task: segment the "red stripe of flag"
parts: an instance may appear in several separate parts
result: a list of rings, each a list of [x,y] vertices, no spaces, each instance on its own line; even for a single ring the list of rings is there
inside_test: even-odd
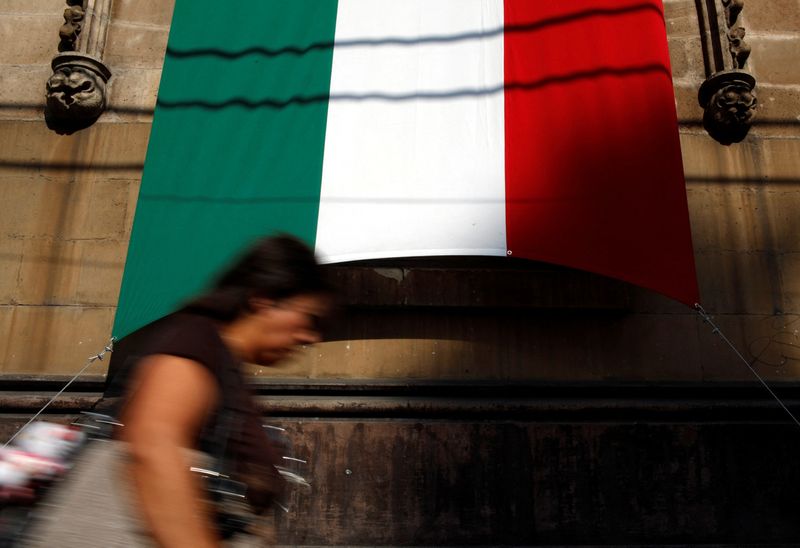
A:
[[[505,0],[505,94],[507,241],[513,256],[546,261],[595,272],[653,289],[688,304],[699,301],[662,6],[660,0]]]

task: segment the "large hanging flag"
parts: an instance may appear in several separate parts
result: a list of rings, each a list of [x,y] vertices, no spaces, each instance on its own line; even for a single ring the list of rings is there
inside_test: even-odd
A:
[[[114,331],[118,337],[163,314],[202,287],[211,273],[254,237],[284,230],[306,239],[325,262],[392,257],[444,255],[508,255],[556,263],[622,279],[692,304],[698,297],[661,0],[245,0],[223,7],[209,0],[177,0]]]

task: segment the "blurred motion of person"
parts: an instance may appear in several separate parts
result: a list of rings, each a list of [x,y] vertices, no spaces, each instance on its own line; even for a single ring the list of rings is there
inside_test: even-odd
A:
[[[264,540],[253,537],[246,525],[224,524],[217,506],[209,501],[203,479],[191,471],[187,448],[212,455],[224,446],[225,460],[231,463],[230,477],[244,485],[247,502],[256,514],[265,511],[283,483],[274,465],[278,457],[263,429],[261,419],[240,369],[243,362],[269,366],[287,357],[300,346],[320,341],[320,321],[331,311],[333,295],[310,248],[294,237],[284,235],[262,239],[218,279],[213,288],[181,309],[138,330],[117,343],[112,356],[106,393],[99,408],[110,408],[123,426],[118,426],[113,437],[127,443],[132,496],[148,535],[158,547],[204,548],[232,545],[264,545]],[[87,537],[85,546],[97,546]]]

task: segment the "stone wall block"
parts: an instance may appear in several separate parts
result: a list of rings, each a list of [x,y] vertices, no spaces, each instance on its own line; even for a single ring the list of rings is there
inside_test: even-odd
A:
[[[691,186],[687,192],[692,228],[692,239],[695,252],[747,250],[751,251],[763,248],[764,239],[762,218],[756,209],[754,194],[759,191],[751,187],[739,185],[720,185],[711,184]]]
[[[116,181],[95,181],[91,183],[79,183],[90,187],[85,199],[80,203],[72,204],[62,238],[67,239],[107,239],[120,240],[126,238],[126,218],[127,200],[129,196],[128,182]]]
[[[766,185],[712,184],[706,185],[693,185],[687,192],[692,222],[693,243],[696,251],[764,251],[778,253],[800,251],[800,218],[797,214],[800,209],[800,185]]]
[[[749,140],[730,146],[722,146],[705,133],[702,128],[697,132],[682,132],[680,136],[684,169],[687,185],[712,182],[721,183],[742,183],[766,180],[775,173],[775,166],[767,160],[770,148],[776,146],[773,141]]]
[[[112,9],[112,21],[132,23],[139,23],[162,26],[169,26],[171,22],[174,5],[174,0],[115,0]]]
[[[680,37],[670,37],[668,41],[671,69],[673,79],[689,80],[690,79],[701,83],[704,78],[704,67],[701,52],[701,44],[699,36],[682,36]],[[697,102],[696,94],[697,92],[695,87],[695,102]]]
[[[750,137],[741,143],[729,146],[721,146],[705,134],[683,131],[680,136],[685,176],[688,185],[713,183],[720,184],[742,184],[773,183],[783,185],[794,185],[800,183],[800,139],[758,139]]]
[[[65,218],[64,212],[71,195],[80,194],[81,189],[77,189],[66,177],[47,178],[41,174],[30,174],[0,177],[0,201],[7,206],[0,218],[0,236],[14,238],[38,238],[57,237],[62,231]]]
[[[0,13],[0,34],[3,38],[0,42],[0,59],[4,63],[20,65],[48,65],[53,57],[58,51],[59,37],[58,33],[60,26],[64,24],[63,13],[66,3],[55,9],[51,13],[24,15]],[[24,29],[24,39],[15,39],[22,29]],[[41,82],[42,88],[45,82]]]
[[[757,110],[757,116],[750,132],[755,136],[761,136],[773,138],[778,137],[785,137],[796,138],[800,137],[800,84],[792,86],[774,86],[767,83],[758,83],[758,90],[759,103]]]
[[[52,70],[49,65],[0,65],[0,69],[3,73],[3,83],[0,87],[0,103],[4,108],[0,109],[0,120],[20,119],[33,120],[42,120],[45,100],[45,91],[44,84],[51,74]]]
[[[59,14],[63,12],[65,4],[64,0],[38,0],[34,1],[28,0],[4,0],[0,6],[0,15],[20,16],[21,15],[46,15]]]
[[[699,37],[699,30],[696,6],[694,0],[666,0],[663,2],[664,8],[664,14],[666,23],[667,33],[670,38],[690,36],[693,37]]]
[[[776,139],[770,141],[763,147],[765,151],[768,168],[767,179],[778,184],[785,185],[787,189],[797,189],[800,184],[800,139]]]
[[[4,373],[25,373],[74,374],[86,363],[88,356],[99,353],[107,343],[110,337],[115,309],[110,307],[55,306],[0,306],[0,336],[5,343],[0,348],[0,366]],[[108,361],[98,363],[87,371],[88,375],[104,373]]]
[[[8,238],[4,236],[0,236],[0,305],[15,304],[18,300],[18,288],[19,276],[23,255],[24,242],[20,239]]]
[[[776,185],[767,190],[764,196],[766,207],[764,212],[771,227],[770,242],[775,250],[781,253],[795,253],[800,252],[800,201],[800,183],[796,184]]]
[[[609,329],[596,328],[594,332],[595,340],[591,341],[591,350],[600,365],[598,378],[591,380],[626,381],[699,381],[702,377],[702,371],[698,356],[698,341],[693,311],[685,306],[683,314],[668,315],[660,314],[631,314],[612,322]],[[554,380],[564,376],[564,370],[554,374]]]
[[[86,241],[80,242],[81,252],[81,261],[78,282],[75,295],[77,302],[84,304],[103,305],[116,308],[119,298],[119,293],[128,245],[118,241],[109,240],[107,241]]]
[[[162,69],[169,31],[169,27],[156,27],[126,23],[112,20],[109,27],[107,44],[103,59],[109,67],[118,68],[143,68]]]
[[[748,1],[742,15],[744,25],[748,32],[797,32],[800,27],[800,6],[796,0],[762,0],[757,2]]]
[[[779,258],[782,276],[784,301],[783,313],[787,314],[800,315],[800,252],[782,254]],[[796,346],[798,353],[798,360],[800,360],[800,320],[796,326],[797,331],[792,331],[794,339],[793,342]]]
[[[680,380],[700,380],[700,366],[693,361],[697,340],[693,311],[683,306],[683,314],[599,314],[588,316],[579,312],[538,314],[500,311],[478,315],[461,315],[457,313],[427,312],[354,311],[347,319],[347,333],[330,333],[330,340],[311,347],[280,368],[254,368],[251,374],[295,378],[366,378],[459,380],[573,380],[577,381],[665,379]]]
[[[117,241],[104,241],[82,240],[75,241],[51,240],[25,240],[16,293],[18,302],[25,304],[116,306],[124,262],[126,247]]]
[[[712,313],[714,322],[761,376],[770,381],[795,381],[800,375],[800,352],[796,345],[797,331],[800,327],[800,315],[716,315]],[[758,382],[748,368],[718,336],[713,334],[709,325],[699,323],[699,330],[705,380],[712,381],[741,381]],[[765,398],[770,397],[765,392]]]
[[[34,238],[45,238],[66,240],[79,239],[126,239],[129,234],[128,203],[131,197],[130,182],[123,180],[71,180],[67,177],[46,178],[41,176],[28,177],[0,178],[0,196],[15,206],[0,218],[0,235],[25,239]]]
[[[161,75],[161,69],[121,69],[116,71],[108,90],[108,106],[106,114],[98,121],[105,123],[127,121],[148,122],[152,121]]]
[[[781,275],[777,257],[774,253],[735,251],[695,252],[701,302],[705,307],[718,313],[731,314],[772,314],[780,311],[782,307]]]
[[[791,36],[772,36],[765,34],[754,36],[748,35],[747,42],[753,47],[748,67],[759,83],[765,83],[789,85],[795,85],[800,84],[800,63],[797,59],[800,55],[800,34],[796,33]]]
[[[25,305],[65,305],[76,304],[76,291],[79,277],[81,260],[81,249],[77,242],[46,239],[31,239],[25,241],[18,288],[19,302]]]
[[[132,231],[138,197],[141,184],[141,180],[129,181],[128,190],[128,198],[126,203],[124,227],[125,241],[127,242],[130,238]]]
[[[0,120],[0,177],[17,174],[24,175],[39,172],[49,174],[73,172],[73,177],[91,173],[102,174],[106,177],[133,179],[140,177],[145,156],[150,127],[149,123],[99,124],[70,136],[60,136],[48,130],[42,122]]]
[[[689,125],[696,128],[701,128],[701,122],[703,115],[703,111],[697,100],[697,90],[700,84],[700,79],[696,82],[688,83],[675,83],[674,90],[679,125]]]

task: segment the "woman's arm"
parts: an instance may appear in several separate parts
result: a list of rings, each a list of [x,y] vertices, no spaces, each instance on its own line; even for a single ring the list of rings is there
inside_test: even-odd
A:
[[[166,548],[203,548],[220,546],[217,534],[208,519],[199,478],[191,473],[185,449],[195,448],[197,435],[218,399],[217,383],[209,370],[195,361],[168,355],[155,355],[144,359],[137,369],[128,401],[121,417],[120,439],[129,443],[132,459],[130,469],[136,495],[144,518],[158,544]]]

